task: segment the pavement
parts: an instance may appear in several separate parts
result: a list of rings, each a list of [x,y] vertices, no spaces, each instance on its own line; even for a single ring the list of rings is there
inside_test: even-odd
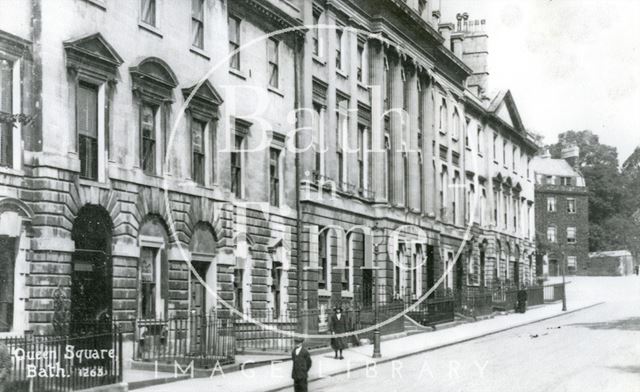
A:
[[[400,360],[379,364],[374,368],[364,369],[321,379],[310,383],[309,391],[337,392],[341,391],[394,392],[452,391],[495,392],[507,391],[530,392],[640,392],[640,277],[611,278],[571,278],[572,282],[568,287],[568,307],[570,311],[578,308],[573,298],[605,300],[603,304],[483,337],[461,344],[406,357]]]
[[[315,383],[326,383],[337,377],[348,377],[359,372],[365,372],[376,366],[396,363],[402,359],[469,342],[542,321],[566,316],[572,312],[590,308],[600,304],[603,300],[596,295],[588,296],[572,296],[580,290],[590,291],[571,283],[567,289],[569,312],[562,312],[560,303],[556,303],[532,308],[524,314],[511,313],[493,318],[445,329],[422,333],[382,342],[381,346],[382,358],[371,359],[372,345],[366,345],[345,350],[345,360],[335,360],[332,353],[323,353],[312,355],[313,365],[309,375],[310,390],[316,390]],[[237,391],[273,391],[291,388],[290,370],[291,362],[274,362],[265,366],[244,369],[244,371],[226,372],[222,369],[214,369],[211,377],[191,379],[139,389],[139,391],[171,392],[178,391],[203,391],[216,390],[232,392]],[[354,391],[359,389],[356,383]],[[352,390],[340,388],[335,390]]]

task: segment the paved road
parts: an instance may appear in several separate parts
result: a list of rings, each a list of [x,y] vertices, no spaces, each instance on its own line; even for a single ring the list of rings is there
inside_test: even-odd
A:
[[[523,327],[466,343],[403,359],[397,362],[378,365],[376,369],[363,370],[314,382],[310,386],[310,391],[388,392],[397,391],[470,391],[475,392],[492,391],[558,391],[600,392],[604,391],[633,392],[640,391],[640,280],[626,280],[633,284],[625,288],[615,287],[625,295],[614,295],[607,303],[562,317]],[[598,285],[593,289],[606,290],[606,286]]]

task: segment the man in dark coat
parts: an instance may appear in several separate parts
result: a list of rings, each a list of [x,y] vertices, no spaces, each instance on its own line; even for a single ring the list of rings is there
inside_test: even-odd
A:
[[[332,335],[337,334],[343,334],[347,332],[347,321],[345,316],[342,312],[342,308],[338,307],[339,308],[334,309],[334,315],[332,315],[330,322],[330,330]],[[342,353],[343,349],[347,348],[346,339],[343,337],[335,337],[331,339],[331,345],[335,353],[334,359],[344,359]]]
[[[311,367],[312,363],[309,352],[303,347],[304,339],[300,338],[295,338],[296,347],[292,350],[292,378],[294,381],[294,392],[307,392],[308,378],[308,372]]]

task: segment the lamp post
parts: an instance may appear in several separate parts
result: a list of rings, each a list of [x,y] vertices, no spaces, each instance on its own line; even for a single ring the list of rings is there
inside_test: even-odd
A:
[[[562,273],[562,285],[563,289],[562,298],[562,311],[567,311],[566,300],[566,292],[565,275],[565,271],[567,262],[567,258],[566,254],[562,253],[563,258]]]
[[[374,244],[374,259],[376,263],[374,267],[375,274],[374,275],[374,318],[375,328],[373,334],[373,358],[381,358],[380,341],[381,339],[379,325],[378,327],[379,319],[379,307],[378,284],[378,275],[377,260],[379,252],[379,243]]]
[[[381,354],[380,343],[381,339],[379,325],[379,311],[378,278],[378,269],[377,262],[378,264],[379,247],[382,241],[374,244],[374,264],[374,294],[373,292],[374,300],[374,322],[375,328],[373,334],[373,358],[381,358]],[[377,221],[374,227],[374,235],[378,228]]]

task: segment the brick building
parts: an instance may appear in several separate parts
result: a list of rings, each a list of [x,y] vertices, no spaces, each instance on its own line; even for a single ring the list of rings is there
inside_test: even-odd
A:
[[[532,163],[536,177],[536,204],[535,215],[536,233],[540,247],[540,253],[537,261],[540,274],[546,276],[559,276],[562,272],[562,265],[566,261],[566,274],[581,274],[585,270],[581,267],[583,263],[587,263],[589,258],[588,245],[589,236],[588,213],[588,191],[583,177],[576,167],[576,162],[579,155],[579,150],[576,146],[562,150],[562,159],[552,159],[547,153],[535,158]]]
[[[2,128],[2,164],[0,168],[0,270],[5,278],[0,293],[0,331],[51,330],[54,318],[62,314],[66,321],[115,320],[129,333],[134,320],[209,313],[228,305],[244,312],[269,312],[277,318],[300,307],[320,312],[310,329],[325,330],[327,310],[336,305],[370,304],[376,294],[384,302],[413,301],[435,288],[437,295],[450,295],[474,288],[530,283],[535,279],[532,157],[537,148],[522,122],[510,91],[488,95],[487,40],[483,22],[460,13],[456,24],[440,23],[436,2],[387,0],[348,1],[264,0],[178,2],[162,0],[106,0],[8,1],[13,12],[0,14],[0,73]],[[311,146],[296,155],[289,145]],[[330,26],[304,30],[303,25]],[[372,290],[376,276],[379,292]]]

